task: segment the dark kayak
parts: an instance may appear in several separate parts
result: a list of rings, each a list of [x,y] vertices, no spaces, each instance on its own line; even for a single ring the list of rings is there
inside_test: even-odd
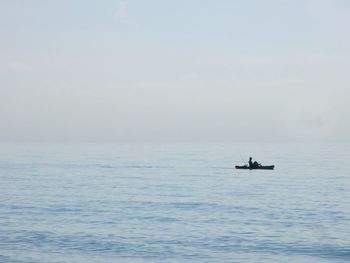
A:
[[[243,165],[245,166],[235,166],[236,169],[246,169],[253,170],[257,169],[266,170],[272,170],[274,169],[274,165],[266,166],[251,167],[251,168],[247,165]]]

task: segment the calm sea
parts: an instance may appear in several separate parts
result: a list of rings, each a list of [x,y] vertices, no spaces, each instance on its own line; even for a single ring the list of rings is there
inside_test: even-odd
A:
[[[116,144],[14,144],[1,144],[0,155],[0,262],[12,263],[47,262],[87,263],[132,262],[350,262],[350,145],[333,144]],[[275,171],[233,170],[234,165],[246,163],[250,155],[265,165],[276,164]]]

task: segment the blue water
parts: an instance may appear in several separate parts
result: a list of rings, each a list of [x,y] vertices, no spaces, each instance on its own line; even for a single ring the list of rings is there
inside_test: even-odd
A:
[[[114,262],[350,262],[350,145],[330,144],[173,144],[8,144],[1,144],[0,157],[0,262],[18,263],[41,262],[75,262],[79,263]],[[234,170],[233,166],[247,160],[250,154],[265,164],[275,164],[277,168],[273,171]]]

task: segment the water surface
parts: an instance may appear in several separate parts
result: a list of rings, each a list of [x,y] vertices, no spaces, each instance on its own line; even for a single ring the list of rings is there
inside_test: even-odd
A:
[[[0,159],[0,262],[18,263],[41,262],[65,262],[69,263],[110,262],[350,262],[350,174],[349,169],[350,145],[331,144],[158,144],[1,144]],[[233,169],[234,165],[246,162],[250,154],[265,165],[276,164],[275,171],[250,171]]]

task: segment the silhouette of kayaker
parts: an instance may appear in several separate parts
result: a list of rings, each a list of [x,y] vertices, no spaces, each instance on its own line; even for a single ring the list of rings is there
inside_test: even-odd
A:
[[[256,161],[252,162],[252,157],[249,157],[249,163],[248,161],[249,165],[249,168],[256,168],[261,166],[261,164],[260,164]]]
[[[235,168],[238,169],[247,169],[252,170],[256,169],[267,170],[273,170],[275,166],[273,165],[267,165],[263,166],[259,163],[256,161],[253,162],[252,159],[252,157],[249,157],[248,165],[246,164],[242,166],[236,165]]]

